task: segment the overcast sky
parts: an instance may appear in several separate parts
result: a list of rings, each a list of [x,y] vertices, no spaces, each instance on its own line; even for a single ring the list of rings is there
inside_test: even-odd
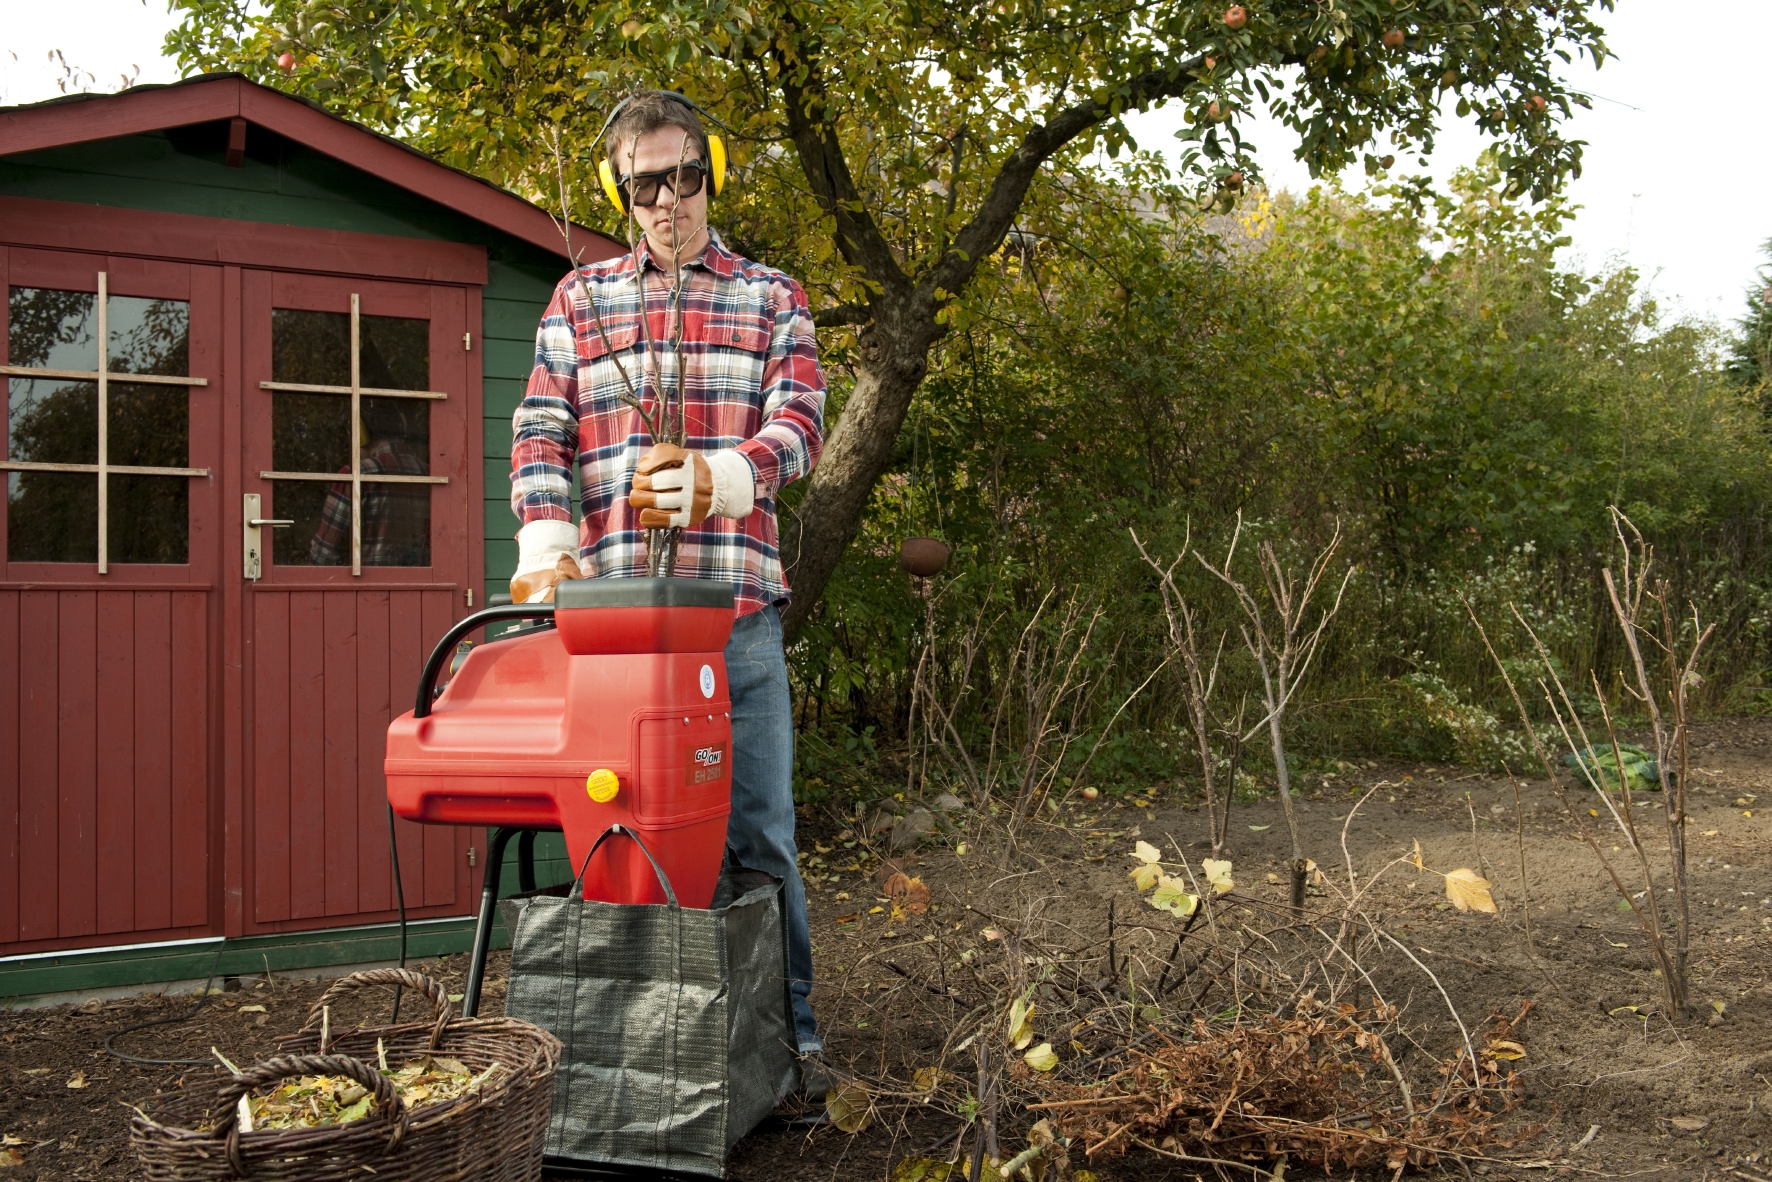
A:
[[[1637,266],[1664,307],[1733,322],[1762,257],[1759,249],[1772,235],[1772,153],[1766,148],[1763,48],[1772,42],[1772,0],[1710,0],[1699,8],[1684,0],[1618,0],[1617,11],[1605,20],[1615,59],[1596,72],[1585,61],[1569,68],[1570,84],[1595,96],[1593,110],[1577,112],[1570,134],[1588,142],[1583,176],[1569,192],[1584,207],[1572,226],[1571,262],[1593,268],[1618,259]],[[160,56],[161,39],[173,23],[162,0],[0,0],[0,105],[54,98],[65,70],[48,55],[59,48],[69,65],[95,77],[82,88],[114,91],[124,75],[159,83],[176,78],[174,63]],[[1282,127],[1258,122],[1246,130],[1259,149],[1270,184],[1302,191],[1310,179],[1291,156],[1297,142]],[[1475,132],[1459,125],[1443,133],[1429,170],[1441,177],[1473,158],[1483,144]],[[1130,121],[1142,147],[1170,151],[1178,116],[1159,110]],[[1695,42],[1691,27],[1700,12],[1706,34]],[[1405,155],[1397,171],[1414,161]]]

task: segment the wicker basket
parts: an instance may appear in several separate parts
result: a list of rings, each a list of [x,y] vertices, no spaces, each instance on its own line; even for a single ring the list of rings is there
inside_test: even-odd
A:
[[[400,1179],[410,1182],[529,1182],[539,1179],[561,1043],[541,1028],[517,1019],[455,1019],[442,985],[412,970],[380,968],[341,978],[315,1003],[302,1030],[277,1040],[284,1053],[234,1076],[225,1075],[218,1091],[185,1092],[130,1120],[131,1142],[146,1178],[174,1182],[244,1178],[282,1182],[319,1182]],[[373,1092],[370,1115],[344,1124],[240,1133],[236,1125],[237,1100],[252,1090],[286,1077],[317,1074],[347,1075]],[[392,1065],[431,1051],[456,1059],[477,1074],[498,1062],[507,1068],[475,1093],[408,1111],[387,1079],[373,1065],[379,1038]],[[399,984],[430,996],[436,1013],[433,1022],[350,1028],[331,1038],[321,1029],[323,1008],[345,993],[372,984]]]

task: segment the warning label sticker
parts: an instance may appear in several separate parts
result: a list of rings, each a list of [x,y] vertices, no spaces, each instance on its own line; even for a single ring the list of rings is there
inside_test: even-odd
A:
[[[723,742],[686,749],[686,784],[691,786],[702,785],[722,780],[726,777],[726,746]]]

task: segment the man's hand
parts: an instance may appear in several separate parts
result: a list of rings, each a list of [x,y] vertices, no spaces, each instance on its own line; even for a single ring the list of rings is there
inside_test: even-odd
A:
[[[518,604],[554,602],[556,586],[562,581],[581,579],[583,575],[577,559],[569,554],[562,553],[554,566],[515,576],[509,583],[513,602]]]
[[[640,511],[639,524],[644,529],[684,528],[698,526],[711,514],[743,520],[752,509],[755,476],[749,460],[735,450],[720,451],[706,455],[690,452],[671,443],[657,443],[643,455],[637,466],[629,499],[631,506]]]

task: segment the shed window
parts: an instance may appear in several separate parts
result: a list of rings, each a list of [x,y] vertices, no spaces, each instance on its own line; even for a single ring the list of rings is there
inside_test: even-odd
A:
[[[429,324],[427,320],[361,315],[359,297],[353,294],[350,314],[281,308],[272,310],[272,381],[260,384],[275,395],[272,411],[272,470],[261,474],[273,482],[273,516],[295,523],[275,533],[272,560],[282,566],[375,566],[430,566],[430,485],[447,481],[430,475],[430,402],[445,396],[429,390]]]
[[[186,301],[109,295],[106,273],[98,273],[96,293],[13,286],[8,293],[8,401],[6,470],[8,483],[7,556],[13,562],[96,563],[103,574],[111,562],[185,564],[188,560],[189,476],[206,476],[209,470],[189,468],[189,387],[207,384],[189,376],[189,305]]]

